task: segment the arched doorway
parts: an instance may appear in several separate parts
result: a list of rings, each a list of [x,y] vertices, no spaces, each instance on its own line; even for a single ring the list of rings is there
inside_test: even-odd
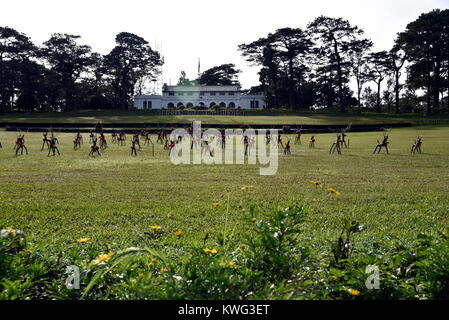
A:
[[[212,107],[216,105],[216,103],[215,102],[211,102],[210,105],[210,107]]]
[[[170,102],[169,104],[168,102],[167,108],[174,108],[174,106],[175,108],[174,103]]]
[[[178,108],[184,105],[183,104],[182,102],[181,102],[180,101],[177,105]]]
[[[235,108],[235,103],[234,102],[230,102],[228,105],[229,108]]]
[[[192,108],[193,106],[194,105],[190,102],[188,103],[187,103],[186,107],[188,108]]]
[[[219,104],[221,108],[226,108],[226,103],[222,102]]]

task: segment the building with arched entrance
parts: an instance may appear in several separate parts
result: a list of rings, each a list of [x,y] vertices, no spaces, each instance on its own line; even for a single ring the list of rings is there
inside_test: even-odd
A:
[[[162,95],[136,95],[134,98],[134,107],[138,109],[169,109],[183,106],[190,108],[198,106],[207,107],[211,107],[218,105],[223,108],[258,109],[263,109],[266,105],[263,94],[247,94],[243,91],[237,85],[233,86],[169,86],[164,83]]]

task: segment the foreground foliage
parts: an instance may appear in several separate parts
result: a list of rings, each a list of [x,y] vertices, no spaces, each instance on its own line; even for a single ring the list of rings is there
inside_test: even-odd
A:
[[[253,206],[244,211],[243,222],[248,224],[248,232],[238,234],[229,225],[225,225],[221,234],[207,234],[195,244],[183,242],[182,231],[169,232],[160,226],[151,226],[139,246],[116,251],[93,242],[87,238],[77,239],[71,246],[56,248],[49,244],[28,244],[24,233],[9,227],[2,230],[0,241],[0,299],[7,299],[445,299],[449,298],[449,228],[437,236],[419,235],[411,241],[390,238],[362,247],[357,247],[356,234],[367,229],[354,221],[344,221],[341,235],[332,243],[319,249],[304,244],[300,237],[307,210],[297,205],[284,208],[277,208],[268,212],[262,212]],[[73,268],[78,268],[80,278],[79,289],[73,277]],[[373,279],[371,270],[378,268],[379,279]],[[371,286],[378,280],[380,286]]]

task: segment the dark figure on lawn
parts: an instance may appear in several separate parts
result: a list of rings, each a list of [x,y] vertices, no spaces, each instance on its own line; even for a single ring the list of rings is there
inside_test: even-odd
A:
[[[381,152],[382,148],[385,148],[387,154],[389,154],[388,146],[389,142],[388,140],[389,136],[385,134],[383,139],[380,143],[378,139],[378,143],[375,149],[374,150],[373,154],[375,154],[377,152],[379,154]]]
[[[295,144],[300,145],[302,145],[301,136],[301,130],[298,130],[296,133]]]
[[[420,136],[418,136],[417,140],[415,140],[414,144],[412,146],[411,153],[417,153],[415,152],[422,153],[421,149],[422,143],[422,137]]]
[[[280,144],[284,149],[284,146],[282,140],[281,134],[279,134],[278,139],[278,146]]]
[[[330,149],[329,154],[334,154],[336,150],[339,153],[337,154],[341,154],[341,148],[343,143],[342,136],[341,134],[337,134],[337,138],[333,143]]]
[[[310,140],[309,147],[310,148],[315,148],[315,144],[316,140],[314,136],[312,136]]]
[[[145,132],[144,141],[144,145],[149,145],[151,142],[151,145],[153,145],[150,135],[151,134],[147,131]]]
[[[175,147],[176,149],[176,143],[174,141],[170,141],[170,143],[168,145],[169,154],[170,156],[172,151]]]
[[[95,154],[99,154],[97,155],[101,156],[100,152],[100,148],[97,144],[97,137],[93,135],[91,139],[92,139],[92,143],[90,153],[89,151],[89,156],[93,156]]]
[[[136,144],[138,144],[138,136],[137,139],[135,134],[131,142],[132,143],[131,148],[131,156],[137,156],[137,153]]]
[[[111,138],[111,143],[116,143],[117,141],[117,133],[115,130],[113,133],[112,131]]]
[[[100,135],[100,148],[103,150],[107,148],[108,147],[105,135],[102,132]]]
[[[96,141],[96,136],[95,136],[93,131],[91,131],[89,137],[89,142],[92,143],[93,143],[94,137]]]
[[[75,137],[73,141],[74,146],[74,150],[76,150],[80,149],[82,138],[82,137],[79,132],[75,135]]]
[[[54,157],[57,151],[58,155],[60,155],[60,154],[59,150],[57,146],[58,142],[58,139],[54,136],[52,136],[51,140],[50,138],[49,149],[48,155],[49,157],[52,152]]]
[[[267,145],[270,144],[271,140],[271,135],[267,130],[266,134],[265,139]]]
[[[349,137],[347,140],[347,135],[346,133],[351,130],[352,124],[351,122],[345,129],[341,131],[341,138],[342,142],[341,143],[341,147],[349,148],[350,142]]]
[[[48,149],[50,144],[50,139],[48,139],[48,132],[44,132],[46,133],[43,133],[43,145],[42,143],[41,152],[44,148],[44,146],[47,146]]]
[[[119,146],[124,146],[125,144],[126,138],[126,134],[123,132],[119,132],[118,140]]]
[[[15,153],[17,156],[20,149],[21,153],[22,154],[23,154],[23,150],[27,151],[26,152],[27,155],[28,153],[28,151],[25,145],[24,135],[19,135],[17,138],[15,147],[16,151]]]
[[[289,155],[291,154],[291,150],[290,141],[288,141],[284,148],[284,155]]]
[[[140,151],[141,149],[140,141],[139,137],[139,134],[137,133],[136,132],[133,136],[133,141],[135,141],[135,142],[139,148]]]

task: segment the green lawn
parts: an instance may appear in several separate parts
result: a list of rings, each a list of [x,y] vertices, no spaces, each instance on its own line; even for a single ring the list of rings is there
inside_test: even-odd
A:
[[[224,214],[229,204],[230,222],[240,233],[245,229],[239,225],[242,212],[251,203],[267,210],[278,204],[298,203],[309,208],[311,213],[307,219],[304,237],[319,245],[327,245],[324,240],[334,239],[344,218],[353,218],[370,228],[361,238],[382,238],[384,233],[406,238],[422,232],[433,233],[449,222],[449,127],[423,127],[391,130],[391,155],[372,155],[376,140],[382,137],[381,133],[350,133],[351,148],[340,156],[327,154],[334,135],[328,134],[317,135],[317,148],[312,150],[304,146],[293,146],[291,157],[280,154],[278,174],[274,176],[259,176],[258,165],[222,165],[218,166],[196,165],[173,166],[161,145],[156,145],[154,158],[147,146],[134,158],[130,156],[129,140],[126,147],[111,145],[100,157],[88,158],[88,136],[80,152],[72,150],[72,134],[59,134],[61,157],[47,157],[46,151],[40,151],[41,134],[29,133],[26,137],[30,155],[14,157],[13,152],[15,133],[0,131],[0,139],[4,147],[0,151],[0,201],[1,205],[0,226],[11,226],[27,231],[37,241],[70,242],[79,237],[89,237],[100,242],[122,247],[139,244],[143,233],[152,225],[159,225],[169,230],[182,230],[188,240],[197,241],[207,232],[220,232],[228,216]],[[409,150],[418,132],[424,136],[423,155],[410,155]],[[309,180],[317,180],[343,193],[337,197],[313,186]],[[255,185],[254,189],[246,191],[239,189],[246,185]],[[216,208],[211,205],[217,201],[223,206]]]
[[[30,123],[45,122],[74,123],[90,123],[94,124],[99,121],[106,123],[190,123],[194,120],[199,120],[206,124],[280,124],[347,124],[352,122],[354,124],[413,123],[420,124],[432,124],[436,121],[441,121],[445,123],[449,123],[449,116],[441,116],[423,117],[419,115],[402,115],[369,113],[365,114],[345,113],[346,114],[325,112],[320,113],[314,112],[304,112],[268,110],[262,111],[248,111],[246,116],[219,116],[207,115],[191,116],[187,115],[171,116],[160,116],[144,111],[86,111],[66,113],[40,113],[34,114],[26,113],[0,115],[0,123],[17,122]]]

